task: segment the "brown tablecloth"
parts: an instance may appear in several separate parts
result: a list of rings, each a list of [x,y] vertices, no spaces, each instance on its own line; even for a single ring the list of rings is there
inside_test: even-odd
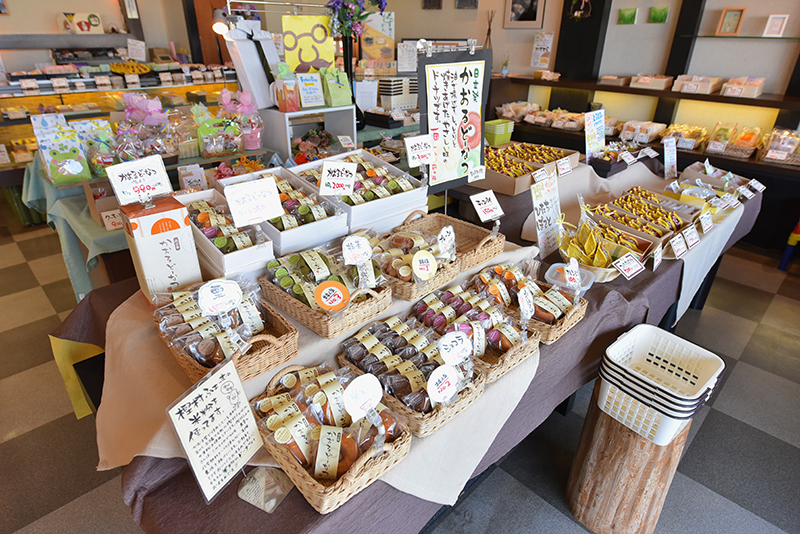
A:
[[[241,479],[241,474],[209,505],[205,504],[186,460],[138,457],[123,471],[123,495],[137,522],[147,533],[198,532],[240,532],[321,533],[390,531],[398,534],[419,532],[441,506],[406,494],[378,481],[332,514],[321,515],[312,509],[297,491],[292,491],[274,514],[268,515],[239,499],[236,490]],[[621,277],[611,283],[595,285],[586,297],[590,304],[585,318],[555,344],[541,347],[541,360],[538,371],[528,390],[475,471],[477,475],[507,453],[548,417],[556,406],[596,376],[599,360],[605,348],[622,333],[639,323],[658,324],[664,314],[679,296],[683,261],[669,261],[662,264],[654,274],[649,269],[628,283]],[[94,339],[107,318],[107,313],[96,313],[90,308],[109,309],[109,303],[122,301],[135,290],[123,281],[104,290],[101,298],[86,298],[74,312],[76,320],[64,322],[58,335],[71,339],[82,337],[81,332]],[[726,249],[751,230],[760,209],[761,194],[745,204],[745,212]]]

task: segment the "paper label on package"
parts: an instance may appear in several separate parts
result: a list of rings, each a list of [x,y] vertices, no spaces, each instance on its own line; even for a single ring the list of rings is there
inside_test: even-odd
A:
[[[725,151],[727,144],[726,142],[710,141],[707,146],[707,150],[711,152],[716,152],[720,153]]]
[[[614,268],[615,268],[628,280],[633,278],[645,270],[644,265],[630,252],[611,263]]]
[[[677,148],[689,150],[694,149],[695,141],[691,139],[681,138],[676,138],[676,144]]]
[[[511,303],[511,298],[505,285],[502,281],[496,279],[492,279],[489,283],[487,289],[488,292],[500,297],[504,304],[508,307]]]
[[[398,356],[394,355],[388,356],[379,360],[386,365],[389,370],[393,369],[403,362],[402,358]],[[363,375],[366,376],[374,376],[372,375]],[[348,389],[349,391],[349,386]]]
[[[702,230],[704,234],[708,233],[712,230],[714,226],[711,213],[712,212],[708,211],[704,213],[699,217],[701,225]]]
[[[530,188],[531,192],[537,240],[541,256],[545,257],[558,248],[559,227],[558,223],[561,211],[558,190],[558,182],[555,173],[551,173],[548,178],[534,184]]]
[[[645,155],[651,158],[657,158],[659,155],[657,151],[650,147],[645,147],[642,151]]]
[[[481,222],[493,221],[505,215],[497,199],[493,190],[487,190],[469,197],[479,217]]]
[[[344,390],[341,384],[337,381],[333,381],[322,386],[322,390],[326,395],[330,409],[337,426],[343,427],[348,425],[350,421],[347,412],[345,411],[344,396]]]
[[[386,188],[381,185],[376,185],[375,187],[371,189],[372,192],[380,198],[386,198],[390,196],[391,196],[391,194]]]
[[[214,369],[199,383],[178,399],[167,412],[205,498],[208,503],[233,479],[262,446],[262,440],[244,390],[233,362],[229,361]]]
[[[563,315],[563,311],[549,300],[543,296],[534,296],[534,302],[537,306],[550,313],[557,319]]]
[[[343,429],[333,426],[322,425],[318,428],[320,433],[314,472],[315,478],[325,480],[335,480],[337,475],[339,464],[340,449],[343,432]]]
[[[677,168],[676,139],[674,137],[664,138],[664,155],[665,175],[665,179],[674,179],[678,177]]]
[[[68,80],[65,78],[52,78],[51,81],[54,92],[58,94],[66,93],[70,92]]]
[[[395,180],[398,185],[404,192],[413,190],[414,188],[413,184],[407,179],[403,177],[400,177],[395,179]]]
[[[226,359],[230,359],[233,355],[239,348],[235,342],[231,339],[227,332],[223,331],[213,335],[215,339],[216,339],[220,346]]]
[[[457,394],[458,382],[459,375],[456,369],[450,365],[441,365],[432,372],[428,380],[426,389],[432,401],[438,403],[443,403],[447,402]]]
[[[730,85],[726,85],[725,89],[722,96],[738,97],[742,96],[744,90],[744,86]]]
[[[377,406],[382,397],[382,387],[378,379],[374,375],[366,374],[353,379],[348,386],[344,393],[344,406],[353,421],[358,421],[363,418],[368,410],[373,409]]]
[[[304,457],[308,460],[311,459],[312,445],[311,435],[312,427],[303,415],[299,414],[285,422],[283,428],[289,431],[291,438],[293,438]],[[276,441],[279,437],[276,430]]]
[[[534,123],[537,124],[544,124],[547,122],[547,118],[543,116],[537,116],[536,118],[535,116]]]
[[[532,319],[535,312],[535,306],[533,294],[527,285],[518,292],[518,299],[521,319],[524,323]]]
[[[471,342],[465,333],[457,331],[448,333],[438,340],[437,344],[439,353],[447,364],[455,366],[458,365],[472,354],[473,350]]]
[[[198,290],[198,304],[204,315],[219,315],[228,312],[241,304],[243,296],[241,288],[236,281],[228,280],[216,280],[205,284]]]
[[[381,359],[391,356],[391,351],[384,345],[380,343],[372,347],[369,351],[369,353],[375,356],[380,360]]]
[[[759,192],[763,192],[766,188],[762,183],[755,179],[751,179],[748,185],[752,188]]]
[[[682,85],[681,92],[684,93],[691,94],[695,94],[698,92],[699,88],[699,84],[695,83],[685,83]]]
[[[552,123],[552,127],[557,129],[565,127],[564,126],[564,121],[562,120],[556,120]]]
[[[691,225],[682,232],[689,249],[692,249],[700,243],[700,238],[696,228],[694,225]]]
[[[324,196],[335,196],[348,195],[352,194],[357,172],[357,163],[343,162],[323,161],[322,172],[320,183],[320,194]]]
[[[485,353],[486,341],[486,333],[480,321],[473,321],[468,323],[472,330],[472,341],[473,349],[472,356],[478,358],[482,357]]]
[[[272,175],[266,175],[261,179],[238,183],[225,187],[224,194],[228,201],[228,205],[235,225],[239,227],[260,223],[284,214],[275,180]]]
[[[755,194],[750,191],[745,185],[738,187],[737,190],[739,194],[743,196],[747,199],[751,199],[755,197]]]
[[[512,346],[517,344],[520,339],[519,331],[518,333],[510,324],[506,323],[500,323],[495,326],[496,330],[500,332],[510,342]]]
[[[116,209],[103,212],[100,214],[103,221],[105,227],[107,231],[111,231],[123,228],[124,226],[122,219],[121,213],[119,209]]]
[[[565,157],[556,161],[557,172],[559,177],[566,175],[572,172],[572,166],[569,157]]]
[[[138,74],[125,74],[124,78],[127,87],[140,87],[141,83],[140,82],[140,78]]]
[[[643,84],[651,84],[653,80],[653,78],[649,76],[639,76],[636,83]]]
[[[416,392],[422,389],[426,386],[426,382],[423,374],[417,370],[407,372],[405,373],[400,373],[409,380],[412,392]]]
[[[653,253],[653,271],[655,271],[661,263],[663,258],[663,246],[660,242],[656,248]]]
[[[261,315],[251,297],[248,295],[243,298],[242,302],[238,308],[243,323],[249,326],[253,334],[257,334],[263,331],[264,327]]]
[[[740,207],[741,203],[729,193],[725,193],[721,198],[723,201],[727,203],[734,208]]]
[[[193,330],[197,333],[204,339],[209,339],[216,334],[220,332],[220,329],[218,325],[210,321],[208,321],[203,323]]]
[[[235,245],[237,250],[240,250],[254,246],[248,234],[243,232],[239,232],[231,235],[230,237]]]
[[[789,152],[780,150],[771,149],[767,153],[767,159],[773,159],[782,161],[787,159]]]
[[[631,154],[627,151],[625,151],[619,154],[619,155],[622,160],[629,165],[636,163],[637,159]]]
[[[669,240],[672,247],[676,258],[680,258],[688,251],[687,246],[684,238],[682,234],[677,234]]]
[[[572,306],[572,302],[563,295],[556,289],[551,289],[544,293],[544,296],[557,307],[561,312],[565,312]]]
[[[26,79],[20,79],[20,87],[25,90],[38,90],[38,80],[31,78]]]
[[[170,194],[173,190],[162,159],[161,155],[154,155],[140,159],[109,166],[106,170],[119,204],[124,205],[140,202],[144,204],[150,201],[153,197]]]

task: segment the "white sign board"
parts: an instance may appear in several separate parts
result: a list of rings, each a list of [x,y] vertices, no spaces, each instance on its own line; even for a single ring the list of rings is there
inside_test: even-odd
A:
[[[142,62],[147,62],[146,41],[142,41],[128,38],[127,41],[128,55],[129,59],[131,59]]]
[[[497,200],[493,190],[487,190],[485,191],[471,196],[470,199],[482,222],[493,221],[505,215]]]
[[[667,179],[674,179],[678,177],[677,170],[676,140],[674,137],[664,138],[664,155],[665,177]]]
[[[598,157],[602,154],[605,148],[605,110],[601,109],[596,111],[585,114],[585,152],[588,160]]]
[[[561,213],[556,173],[552,173],[548,178],[532,185],[531,190],[533,206],[533,212],[536,225],[537,242],[540,249],[542,259],[552,252],[558,249],[558,240],[559,230],[557,222]]]
[[[118,202],[121,206],[138,202],[145,203],[156,196],[166,195],[172,192],[172,187],[164,166],[163,159],[159,154],[148,157],[118,164],[107,167],[107,173]]]
[[[335,196],[348,195],[352,194],[357,172],[357,164],[349,162],[336,162],[327,160],[323,162],[320,183],[320,194],[324,196]]]
[[[405,137],[404,142],[406,147],[408,163],[409,167],[413,168],[418,167],[423,164],[428,165],[434,162],[433,153],[433,140],[430,133],[411,137]]]
[[[265,175],[263,178],[246,182],[235,184],[225,187],[224,194],[228,201],[229,207],[235,226],[240,227],[259,223],[272,218],[278,217],[284,213],[275,181],[273,175]]]

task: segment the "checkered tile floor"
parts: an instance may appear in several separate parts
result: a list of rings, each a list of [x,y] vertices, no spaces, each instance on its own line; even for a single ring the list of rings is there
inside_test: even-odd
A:
[[[721,390],[694,420],[689,444],[675,478],[656,532],[660,534],[721,534],[800,533],[800,336],[800,252],[789,274],[776,271],[777,254],[764,255],[738,247],[726,255],[704,311],[689,311],[680,323],[677,333],[723,356],[729,368]],[[54,363],[47,336],[75,305],[56,234],[46,227],[26,228],[20,226],[0,200],[0,359],[0,533],[140,533],[121,497],[119,471],[98,472],[94,417],[75,420],[59,371]],[[466,492],[461,501],[426,531],[430,533],[532,532],[550,534],[587,532],[567,511],[564,489],[591,392],[591,385],[581,390],[574,410],[565,417],[555,414]]]

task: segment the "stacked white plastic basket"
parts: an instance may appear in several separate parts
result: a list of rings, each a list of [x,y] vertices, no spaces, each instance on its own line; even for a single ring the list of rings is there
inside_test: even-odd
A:
[[[606,351],[600,365],[601,385],[598,400],[598,407],[618,421],[660,447],[669,444],[709,399],[725,370],[725,363],[719,356],[652,325],[638,325],[618,338]]]

